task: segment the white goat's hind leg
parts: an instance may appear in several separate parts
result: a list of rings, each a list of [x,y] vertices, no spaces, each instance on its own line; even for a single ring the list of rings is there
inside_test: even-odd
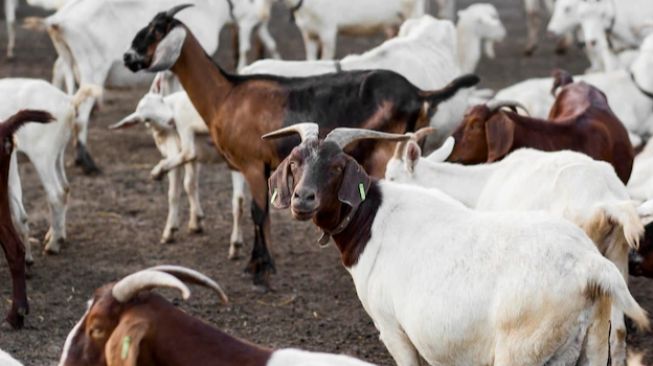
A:
[[[626,340],[627,332],[623,312],[612,306],[610,319],[611,323],[611,329],[610,336],[612,363],[613,366],[625,366],[627,358],[626,351]],[[628,281],[628,259],[629,247],[620,227],[617,227],[613,233],[607,237],[608,245],[604,256],[616,265],[627,283]]]
[[[185,164],[184,187],[185,191],[188,197],[190,209],[190,216],[188,226],[189,231],[192,233],[199,233],[203,231],[201,222],[204,217],[204,214],[200,204],[199,193],[199,174],[201,166],[200,164],[196,162]]]
[[[302,31],[302,36],[304,41],[306,56],[306,61],[312,61],[317,60],[318,53],[319,49],[319,44],[317,40],[305,31]]]
[[[240,172],[235,171],[231,171],[232,185],[232,209],[233,223],[228,258],[232,260],[239,258],[241,249],[243,245],[243,236],[241,224],[243,212],[244,196],[244,192],[246,184],[244,177]]]
[[[335,29],[330,30],[326,30],[321,33],[320,36],[322,46],[322,50],[321,59],[324,60],[334,60],[336,52],[337,30]]]
[[[67,193],[61,183],[56,170],[59,164],[58,157],[56,156],[52,159],[34,158],[30,157],[31,161],[38,173],[46,193],[50,211],[50,228],[45,239],[45,249],[46,253],[51,254],[59,253],[61,244],[65,241],[66,236],[65,227],[65,220],[67,208],[66,203]]]
[[[253,31],[256,24],[251,22],[241,22],[243,23],[238,25],[239,29],[238,38],[239,36],[239,56],[237,68],[238,71],[242,70],[247,64],[247,54],[251,48],[251,36]]]
[[[267,50],[270,54],[272,58],[277,59],[281,59],[281,55],[278,50],[276,42],[272,36],[269,30],[269,22],[265,20],[258,28],[258,35]]]
[[[174,232],[178,230],[179,226],[179,204],[181,196],[181,177],[182,179],[180,168],[176,168],[168,171],[168,205],[169,210],[165,228],[161,239],[161,243],[170,243],[174,240],[173,236]]]
[[[12,221],[20,236],[26,251],[26,263],[31,265],[34,261],[31,249],[31,244],[29,238],[29,225],[28,216],[22,202],[22,187],[17,164],[16,152],[13,152],[11,157],[9,177],[10,209],[11,209]]]
[[[602,296],[595,301],[593,316],[591,324],[588,331],[587,342],[584,352],[589,366],[602,366],[607,364],[608,358],[610,337],[609,334],[614,333],[610,331],[611,308],[611,301],[609,297]],[[613,361],[613,365],[615,365],[614,360]],[[620,365],[624,366],[625,364]]]
[[[18,0],[5,0],[5,17],[6,21],[8,42],[7,45],[7,58],[12,59],[14,56],[15,40],[16,36],[15,31],[15,14]]]
[[[421,361],[420,356],[415,348],[404,332],[396,326],[383,326],[379,328],[382,329],[380,336],[381,341],[382,341],[398,366],[421,366]]]

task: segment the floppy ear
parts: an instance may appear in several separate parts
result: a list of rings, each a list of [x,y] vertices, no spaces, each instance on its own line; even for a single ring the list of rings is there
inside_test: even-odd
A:
[[[269,188],[271,196],[271,204],[276,208],[281,209],[285,209],[289,207],[291,202],[291,196],[294,189],[294,182],[291,173],[289,159],[285,159],[277,168],[269,179]]]
[[[504,113],[498,113],[485,123],[485,128],[488,151],[487,162],[493,162],[501,159],[511,151],[514,139],[514,124]]]
[[[364,170],[354,159],[350,158],[343,173],[343,177],[338,194],[338,200],[352,207],[358,207],[365,199],[371,183],[371,179]]]
[[[116,129],[120,129],[132,127],[139,123],[139,122],[143,122],[143,119],[135,112],[130,115],[124,118],[120,121],[114,124],[109,126],[109,129],[115,130]]]
[[[141,343],[149,328],[147,321],[130,317],[122,320],[116,328],[107,342],[105,349],[105,355],[107,362],[107,366],[137,366]]]
[[[414,169],[421,155],[421,149],[416,142],[412,141],[408,141],[406,146],[404,162],[407,169],[410,173],[414,172]]]
[[[171,68],[175,64],[181,53],[182,48],[187,35],[186,31],[182,26],[177,26],[170,31],[158,44],[154,54],[152,63],[148,69],[151,72],[157,72],[167,70]]]

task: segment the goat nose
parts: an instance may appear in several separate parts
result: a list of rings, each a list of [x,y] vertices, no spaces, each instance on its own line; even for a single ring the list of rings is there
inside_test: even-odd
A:
[[[597,45],[597,41],[595,40],[590,40],[589,42],[589,46],[591,47],[595,47]]]
[[[134,57],[134,56],[133,52],[129,51],[124,54],[123,59],[125,63],[131,63],[133,61]]]
[[[303,189],[301,190],[296,190],[294,193],[294,198],[299,200],[305,203],[311,203],[315,201],[316,197],[315,192],[312,190]]]

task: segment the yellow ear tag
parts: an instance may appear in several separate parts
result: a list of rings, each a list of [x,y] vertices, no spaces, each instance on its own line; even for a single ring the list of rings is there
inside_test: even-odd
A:
[[[363,183],[359,183],[359,190],[360,196],[362,201],[364,201],[366,197],[364,186],[364,184]]]
[[[272,195],[271,200],[270,202],[272,203],[274,202],[276,198],[278,193],[277,190],[278,189],[275,189]]]
[[[128,356],[131,341],[131,337],[129,336],[125,336],[122,341],[121,358],[122,360],[126,360]]]

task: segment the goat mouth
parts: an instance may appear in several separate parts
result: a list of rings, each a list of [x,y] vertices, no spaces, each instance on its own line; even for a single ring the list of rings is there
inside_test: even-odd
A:
[[[294,218],[301,221],[306,221],[311,219],[315,214],[317,210],[316,209],[294,208],[295,207],[291,208],[291,212]]]

